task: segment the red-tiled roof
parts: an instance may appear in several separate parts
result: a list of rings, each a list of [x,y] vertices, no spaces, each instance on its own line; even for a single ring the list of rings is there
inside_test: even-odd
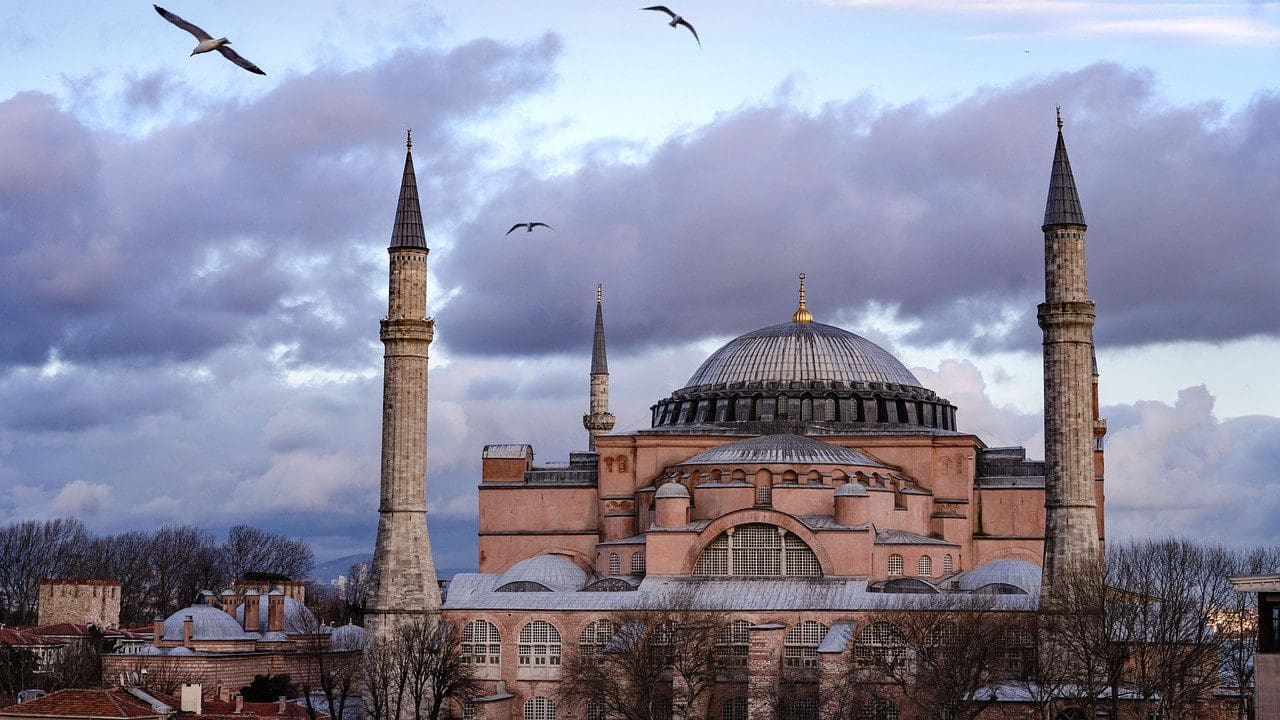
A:
[[[30,630],[31,634],[48,637],[90,637],[96,629],[103,637],[115,639],[144,639],[141,634],[128,630],[113,628],[98,628],[82,623],[71,623],[67,622],[38,627]]]
[[[285,710],[281,714],[278,702],[244,702],[241,717],[247,714],[252,714],[262,718],[309,718],[306,708],[295,703],[285,702]],[[234,715],[236,703],[234,699],[228,701],[206,698],[202,702],[202,711],[205,716],[216,715]],[[317,717],[328,718],[327,714],[320,712]]]
[[[36,635],[31,632],[25,631],[15,630],[11,628],[0,628],[0,644],[6,644],[15,647],[37,647],[41,646],[54,647],[63,644],[54,640]]]
[[[66,689],[18,705],[14,705],[0,710],[0,716],[38,716],[52,718],[86,718],[119,720],[157,718],[162,716],[148,704],[124,690],[80,689]]]

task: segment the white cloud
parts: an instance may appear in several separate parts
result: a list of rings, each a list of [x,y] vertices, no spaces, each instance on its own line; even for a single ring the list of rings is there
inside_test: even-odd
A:
[[[107,484],[92,484],[79,479],[65,484],[49,505],[50,512],[57,515],[82,516],[90,516],[97,515],[108,502],[111,490]]]

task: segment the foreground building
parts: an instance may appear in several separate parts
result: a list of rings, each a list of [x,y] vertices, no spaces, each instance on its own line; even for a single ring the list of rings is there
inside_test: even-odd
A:
[[[659,606],[677,596],[734,619],[723,642],[751,671],[710,709],[712,718],[766,717],[761,687],[780,664],[818,674],[855,648],[885,642],[881,633],[860,621],[869,613],[894,605],[904,594],[999,593],[1001,607],[1014,612],[1035,610],[1043,578],[1096,558],[1103,539],[1103,422],[1099,417],[1091,331],[1094,314],[1085,279],[1085,223],[1059,124],[1044,222],[1046,298],[1037,315],[1044,332],[1046,462],[1028,461],[1023,448],[993,448],[963,427],[961,410],[925,386],[891,353],[855,333],[816,321],[805,301],[804,275],[791,319],[743,334],[713,353],[682,387],[654,403],[649,429],[612,435],[602,300],[598,290],[588,411],[583,420],[593,452],[572,453],[565,465],[537,465],[530,445],[487,445],[479,493],[479,573],[455,575],[441,605],[425,535],[426,350],[433,328],[425,313],[426,252],[411,156],[407,160],[391,249],[390,311],[381,328],[387,351],[384,403],[382,498],[371,617],[384,628],[389,619],[436,613],[463,629],[464,649],[489,691],[466,706],[465,716],[538,720],[599,715],[589,708],[558,706],[563,658],[576,649],[609,645],[611,613]],[[897,717],[895,707],[878,707],[876,718]]]

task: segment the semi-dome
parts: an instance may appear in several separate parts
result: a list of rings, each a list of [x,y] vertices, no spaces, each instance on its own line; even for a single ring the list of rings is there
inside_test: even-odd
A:
[[[164,620],[163,637],[166,641],[184,639],[184,625],[187,617],[192,617],[192,639],[196,641],[212,640],[243,640],[256,639],[256,635],[246,633],[235,619],[220,609],[204,604],[197,604],[177,611]]]
[[[764,465],[779,464],[809,466],[814,465],[841,465],[887,467],[880,461],[864,453],[820,440],[793,434],[776,434],[743,439],[710,448],[678,464],[681,465]]]
[[[900,361],[884,349],[863,337],[834,326],[818,323],[787,322],[762,328],[738,337],[723,346],[709,357],[687,382],[686,388],[733,383],[810,381],[875,382],[920,387],[920,382]]]
[[[961,574],[957,579],[957,589],[968,592],[990,592],[1004,594],[1020,592],[1030,594],[1039,593],[1043,573],[1040,567],[1029,561],[1012,558],[1003,558],[986,563]]]
[[[498,582],[497,591],[531,591],[572,592],[582,589],[589,579],[588,573],[571,560],[561,555],[545,554],[529,558],[516,563],[503,573]]]

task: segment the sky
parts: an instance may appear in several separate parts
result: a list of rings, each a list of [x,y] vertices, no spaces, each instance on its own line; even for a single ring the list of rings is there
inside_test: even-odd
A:
[[[268,73],[255,77],[213,54],[188,57],[195,41],[141,3],[0,3],[0,323],[0,521],[75,515],[100,533],[194,522],[217,532],[243,521],[309,539],[320,560],[370,551],[376,526],[381,366],[377,319],[386,311],[386,254],[409,126],[431,250],[429,303],[437,323],[430,374],[429,479],[430,529],[439,567],[474,568],[479,453],[486,443],[531,442],[541,463],[583,447],[595,283],[603,281],[617,430],[645,428],[649,406],[683,384],[706,356],[735,335],[789,318],[802,271],[815,319],[856,331],[894,352],[929,387],[959,406],[958,423],[991,445],[1025,445],[1033,458],[1042,455],[1041,372],[1035,306],[1043,293],[1041,221],[1059,105],[1087,220],[1090,293],[1098,303],[1096,335],[1107,443],[1108,537],[1135,538],[1175,533],[1240,545],[1280,542],[1280,389],[1272,371],[1280,362],[1280,93],[1280,4],[1267,2],[1052,0],[689,0],[676,8],[696,26],[703,42],[632,5],[617,2],[169,2],[166,7],[222,37]],[[555,232],[502,235],[514,221],[548,221]]]

